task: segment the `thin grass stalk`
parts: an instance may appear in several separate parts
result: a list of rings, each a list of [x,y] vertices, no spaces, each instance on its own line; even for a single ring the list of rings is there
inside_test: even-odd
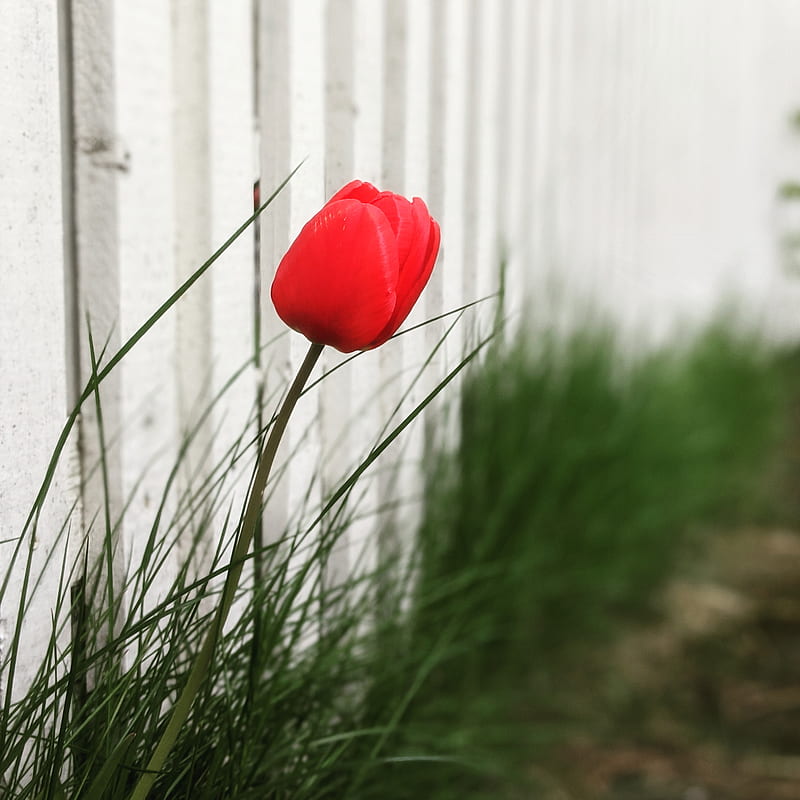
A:
[[[220,603],[200,651],[196,657],[188,679],[175,705],[166,728],[131,796],[131,800],[145,800],[175,743],[182,727],[189,714],[192,704],[206,677],[216,645],[232,605],[245,560],[260,519],[263,493],[281,440],[287,426],[289,418],[306,382],[323,349],[323,345],[312,343],[300,368],[282,404],[259,461],[251,492],[248,498],[238,536],[230,562]]]

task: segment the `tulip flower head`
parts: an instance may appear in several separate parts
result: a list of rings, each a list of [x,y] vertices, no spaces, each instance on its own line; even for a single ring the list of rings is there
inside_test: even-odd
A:
[[[278,315],[290,327],[306,336],[311,342],[330,345],[344,353],[375,348],[388,340],[405,320],[430,277],[440,245],[440,228],[420,198],[409,199],[391,192],[382,192],[369,183],[354,180],[339,190],[303,228],[280,262],[272,284],[271,296]]]

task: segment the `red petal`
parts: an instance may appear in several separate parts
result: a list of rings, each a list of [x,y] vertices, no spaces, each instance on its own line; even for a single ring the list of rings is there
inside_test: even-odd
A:
[[[371,203],[381,193],[371,183],[354,180],[345,185],[332,196],[326,205],[344,199],[355,199],[365,203]]]
[[[440,231],[438,223],[429,215],[427,208],[421,199],[415,197],[412,204],[414,219],[414,234],[411,247],[405,263],[401,265],[398,279],[396,306],[387,324],[369,347],[376,347],[382,344],[392,336],[407,317],[420,295],[431,275],[438,253],[440,242]]]
[[[386,326],[395,306],[399,267],[394,234],[385,216],[379,209],[355,199],[346,199],[328,203],[308,222],[283,258],[276,272],[271,292],[276,310],[285,323],[314,342],[331,345],[344,353],[366,348]]]
[[[416,230],[415,222],[411,203],[405,197],[389,192],[381,192],[371,203],[383,211],[390,223],[397,239],[399,265],[402,274],[403,265],[407,259],[412,245]]]

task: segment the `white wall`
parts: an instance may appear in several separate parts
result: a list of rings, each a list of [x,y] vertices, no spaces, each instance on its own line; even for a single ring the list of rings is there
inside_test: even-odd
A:
[[[727,295],[738,299],[776,335],[797,335],[800,282],[785,267],[778,241],[792,223],[790,210],[777,197],[779,184],[800,174],[800,137],[789,121],[800,105],[800,75],[794,65],[800,35],[800,8],[791,0],[608,0],[588,3],[577,0],[552,0],[536,3],[534,48],[539,52],[534,81],[533,160],[528,163],[529,211],[525,243],[531,250],[532,287],[550,270],[574,292],[593,296],[630,328],[660,337],[680,321],[706,318]]]

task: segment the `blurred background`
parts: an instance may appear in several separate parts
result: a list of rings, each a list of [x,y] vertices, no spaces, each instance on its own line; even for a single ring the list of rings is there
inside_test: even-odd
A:
[[[477,777],[420,767],[374,796],[717,799],[800,798],[800,565],[796,349],[800,328],[800,5],[794,0],[60,0],[0,1],[0,371],[0,548],[20,531],[64,420],[92,372],[88,330],[106,359],[253,213],[255,184],[263,202],[299,163],[303,165],[262,216],[104,382],[103,413],[110,440],[105,484],[94,469],[102,449],[92,408],[84,409],[40,523],[42,542],[70,516],[90,521],[106,498],[119,518],[119,571],[137,562],[159,492],[186,431],[239,366],[243,374],[202,423],[188,462],[196,477],[263,413],[303,354],[306,343],[285,333],[268,300],[272,271],[298,229],[338,187],[355,177],[426,201],[443,228],[441,260],[409,326],[481,299],[436,348],[450,320],[438,320],[337,372],[303,407],[289,437],[300,453],[285,470],[266,515],[280,530],[310,495],[324,497],[357,460],[399,401],[407,414],[480,337],[495,334],[486,358],[446,396],[448,413],[434,404],[394,456],[397,470],[365,477],[361,499],[369,510],[337,552],[336,571],[345,575],[386,517],[371,510],[402,496],[390,522],[419,561],[404,649],[410,663],[433,652],[445,627],[452,645],[408,709],[408,729],[433,748],[463,750],[485,767]],[[43,640],[33,625],[22,669],[33,670]],[[0,609],[0,653],[14,613]],[[52,598],[40,592],[33,606],[48,620]],[[402,690],[376,676],[377,696]],[[433,351],[432,365],[420,381],[414,377]],[[325,354],[325,370],[340,364],[337,354]]]

